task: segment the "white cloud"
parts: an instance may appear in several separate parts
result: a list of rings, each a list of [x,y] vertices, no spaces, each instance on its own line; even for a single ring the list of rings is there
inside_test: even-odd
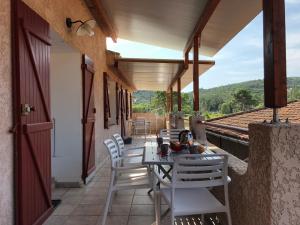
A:
[[[299,0],[285,0],[286,4],[295,4],[299,3]]]
[[[263,39],[257,38],[250,38],[252,39],[248,39],[246,44],[249,46],[259,48],[261,48],[262,50],[263,46]]]
[[[300,48],[300,32],[293,32],[295,33],[289,32],[291,33],[287,33],[286,40],[287,48],[293,48],[297,46],[299,46]]]

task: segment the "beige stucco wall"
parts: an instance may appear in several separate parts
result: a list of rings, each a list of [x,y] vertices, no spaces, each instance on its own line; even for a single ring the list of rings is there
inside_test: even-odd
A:
[[[70,17],[73,19],[79,19],[84,20],[92,18],[83,0],[24,0],[24,2],[45,19],[50,24],[51,28],[57,32],[64,40],[67,43],[82,53],[86,54],[94,61],[96,74],[95,79],[95,102],[97,110],[96,119],[96,160],[98,165],[108,156],[102,143],[104,139],[109,137],[116,132],[120,132],[120,126],[114,126],[107,130],[103,130],[103,82],[102,75],[104,71],[107,71],[106,64],[106,56],[105,52],[106,46],[104,35],[98,27],[95,30],[95,35],[92,37],[77,37],[74,33],[67,30],[65,24],[65,18]],[[1,20],[0,27],[0,109],[1,116],[0,123],[0,216],[0,224],[10,225],[13,224],[13,136],[8,131],[12,126],[12,113],[11,54],[10,19],[10,0],[0,0],[0,16]],[[113,79],[120,81],[114,74],[110,73]]]
[[[250,149],[249,162],[248,164],[232,156],[229,157],[229,174],[232,180],[229,186],[230,201],[233,225],[298,225],[300,220],[300,199],[299,195],[300,185],[300,124],[275,124],[258,123],[249,125]],[[222,149],[217,151],[223,153]]]
[[[107,157],[106,151],[102,143],[105,138],[111,137],[112,134],[116,132],[120,132],[120,126],[113,126],[107,130],[103,130],[103,73],[108,71],[106,64],[106,42],[105,37],[99,27],[94,28],[95,34],[93,37],[80,37],[75,35],[75,28],[72,33],[66,28],[65,21],[66,17],[69,17],[75,20],[79,19],[84,20],[91,19],[93,18],[83,0],[24,0],[24,2],[46,20],[50,25],[53,30],[57,32],[64,41],[84,54],[88,55],[93,61],[95,65],[95,71],[96,71],[94,84],[95,98],[95,105],[97,110],[96,117],[96,157],[97,165]],[[113,74],[109,73],[112,78],[116,80],[120,80]]]
[[[10,61],[11,57],[11,52],[10,48],[11,44],[10,37],[10,0],[0,0],[0,16],[1,20],[0,27],[0,113],[1,117],[0,124],[0,190],[0,224],[8,225],[13,224],[13,148],[12,135],[8,132],[12,125],[12,110],[11,79],[11,65]]]

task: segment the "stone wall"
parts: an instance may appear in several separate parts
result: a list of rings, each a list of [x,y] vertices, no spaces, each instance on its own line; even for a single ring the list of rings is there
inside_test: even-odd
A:
[[[0,124],[0,195],[0,224],[10,225],[13,224],[13,145],[12,134],[8,132],[12,127],[12,100],[11,67],[11,57],[10,12],[10,0],[0,0],[0,16],[1,20],[0,27],[0,113],[1,117]]]
[[[250,146],[250,150],[248,168],[246,163],[230,155],[229,164],[229,174],[232,180],[229,186],[231,210],[233,222],[233,225],[298,225],[300,220],[300,200],[299,196],[300,184],[300,125],[292,124],[284,124],[274,125],[262,123],[249,124]],[[216,149],[217,152],[224,153],[224,150]],[[220,197],[220,193],[217,189],[216,195]]]

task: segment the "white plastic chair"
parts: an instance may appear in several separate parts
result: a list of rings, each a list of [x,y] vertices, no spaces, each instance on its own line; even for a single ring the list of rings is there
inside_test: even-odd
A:
[[[179,133],[184,130],[186,129],[161,129],[160,134],[160,138],[161,136],[164,140],[165,141],[179,141]]]
[[[133,134],[135,135],[142,134],[140,135],[145,135],[145,141],[149,132],[150,134],[150,123],[148,122],[143,118],[138,118],[132,122]]]
[[[129,163],[137,163],[141,164],[142,163],[142,159],[144,147],[145,146],[141,147],[125,148],[125,145],[123,140],[120,134],[117,133],[113,135],[113,139],[117,145],[119,153],[119,156],[123,159],[121,163],[123,165]]]
[[[120,134],[117,133],[113,135],[113,138],[114,140],[117,144],[119,152],[119,154],[121,157],[124,156],[143,156],[143,154],[144,146],[142,146],[126,148],[124,143],[123,139]]]
[[[160,177],[160,175],[155,171],[155,176],[163,186],[159,191],[155,190],[156,196],[157,221],[160,222],[160,205],[161,197],[163,197],[171,210],[171,224],[174,225],[174,220],[175,216],[202,215],[202,221],[204,218],[204,214],[213,213],[224,212],[227,214],[228,224],[232,225],[230,212],[228,192],[228,184],[231,180],[228,176],[228,156],[221,154],[207,154],[203,155],[183,155],[176,157],[174,165],[171,183],[168,183]],[[216,199],[209,189],[217,186],[224,186],[225,203],[224,205]]]
[[[122,161],[122,157],[120,157],[118,149],[115,142],[111,139],[106,139],[104,143],[110,155],[111,163],[111,178],[105,206],[102,221],[102,225],[106,225],[106,221],[108,212],[111,207],[112,199],[112,194],[117,191],[121,190],[125,190],[140,189],[149,188],[151,183],[150,178],[150,171],[149,167],[141,165],[132,165],[120,166],[120,162]],[[120,172],[125,173],[130,173],[132,175],[137,172],[138,176],[130,176],[127,178],[121,180],[119,176],[118,176]],[[138,175],[145,171],[147,175]]]

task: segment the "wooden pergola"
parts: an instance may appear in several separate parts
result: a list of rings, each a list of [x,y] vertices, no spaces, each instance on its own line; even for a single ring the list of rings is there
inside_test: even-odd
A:
[[[193,53],[192,67],[193,73],[192,81],[193,81],[194,111],[199,112],[199,53],[212,56],[224,46],[231,38],[251,21],[263,9],[264,49],[264,86],[265,106],[274,109],[274,121],[278,121],[277,109],[287,105],[286,63],[285,22],[285,5],[284,0],[263,0],[261,5],[261,0],[247,1],[213,0],[196,2],[202,10],[198,15],[198,19],[194,21],[193,26],[185,21],[186,18],[176,21],[180,24],[185,22],[191,33],[180,33],[176,40],[163,39],[159,37],[167,38],[167,33],[155,27],[153,29],[160,32],[155,34],[148,33],[144,26],[155,19],[146,17],[151,9],[140,6],[147,3],[143,1],[135,2],[137,9],[127,7],[123,14],[124,18],[120,17],[118,13],[125,9],[123,4],[119,0],[107,1],[85,0],[91,12],[106,35],[116,41],[118,34],[117,29],[121,37],[128,39],[166,47],[172,47],[183,50],[183,62],[179,66],[167,89],[172,97],[173,87],[177,83],[178,105],[178,110],[181,111],[181,97],[182,77],[190,67],[189,54],[192,49]],[[132,24],[132,18],[137,17],[137,13],[143,13],[146,22],[138,24],[134,28],[144,32],[144,36],[139,33],[134,33],[135,30],[125,30],[122,25],[127,22]],[[176,2],[176,4],[182,4],[183,7],[188,7],[189,2]],[[179,9],[175,14],[186,16],[183,11]],[[172,98],[170,98],[169,106],[173,111],[173,105]],[[224,26],[228,27],[228,30],[216,28]],[[182,40],[186,39],[185,45],[182,49]],[[162,10],[170,10],[162,7],[162,9],[157,9],[158,13]],[[158,26],[164,21],[156,21]],[[158,16],[164,16],[168,20],[167,16],[158,14]],[[152,33],[152,27],[148,27]],[[236,19],[241,20],[236,23]],[[128,4],[133,2],[126,1]],[[158,39],[153,38],[156,35]]]

